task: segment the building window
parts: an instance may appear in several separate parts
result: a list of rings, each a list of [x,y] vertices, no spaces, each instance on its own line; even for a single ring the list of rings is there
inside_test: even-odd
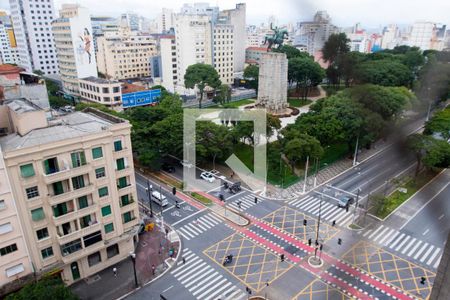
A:
[[[124,188],[128,186],[127,179],[126,177],[121,177],[120,179],[119,177],[118,184],[118,188],[120,189]]]
[[[132,203],[129,198],[129,195],[124,195],[120,197],[120,200],[121,206],[124,206],[129,204]]]
[[[68,212],[67,202],[65,202],[56,205],[52,207],[53,209],[53,215],[55,218],[59,217],[68,213],[69,211]]]
[[[24,271],[25,269],[23,264],[19,264],[5,270],[6,272],[6,276],[9,278],[14,276]]]
[[[114,231],[114,225],[113,223],[109,223],[109,224],[104,225],[105,233],[109,233],[113,231]]]
[[[70,254],[78,251],[82,249],[81,240],[82,239],[78,239],[67,243],[62,246],[61,247],[61,251],[63,256],[66,256]]]
[[[109,93],[109,88],[107,87],[103,87],[102,90],[103,93],[106,94],[104,93]]]
[[[101,208],[102,215],[103,217],[107,216],[111,214],[111,207],[112,206],[108,205]]]
[[[47,247],[49,248],[42,249],[41,252],[42,258],[45,259],[53,256],[54,255],[52,247]]]
[[[47,175],[58,172],[59,171],[57,159],[55,156],[54,158],[50,158],[44,161],[44,170],[46,175]]]
[[[118,244],[113,244],[115,245],[112,245],[106,248],[107,256],[108,259],[115,256],[119,254],[119,248]]]
[[[7,223],[0,225],[0,234],[4,234],[8,233],[12,231],[12,227],[11,223],[7,222],[9,223]]]
[[[117,170],[121,170],[125,169],[125,162],[124,158],[121,158],[116,160]]]
[[[106,168],[103,167],[95,169],[96,178],[98,178],[96,179],[100,178],[107,176],[105,174],[105,169]]]
[[[99,189],[98,190],[98,194],[100,198],[108,195],[108,187],[103,187]]]
[[[89,267],[91,267],[100,263],[101,261],[101,256],[100,252],[96,252],[88,256],[88,263]]]
[[[72,167],[74,168],[79,167],[86,164],[86,160],[84,151],[80,151],[80,152],[71,153]]]
[[[32,164],[28,164],[20,166],[21,175],[24,179],[25,178],[31,177],[35,175],[34,169]]]
[[[117,151],[121,151],[122,149],[122,141],[120,140],[118,140],[114,142],[114,149],[117,153]]]
[[[82,209],[88,207],[89,203],[88,205],[88,200],[87,196],[82,196],[77,199],[78,203],[79,209]]]
[[[92,149],[92,153],[93,159],[97,159],[103,157],[102,148],[103,147],[97,147]]]
[[[98,231],[91,234],[84,236],[83,239],[85,247],[91,246],[92,245],[103,240],[102,239],[101,231]]]
[[[120,92],[120,88],[118,87],[113,87],[113,93],[117,93]]]
[[[132,215],[131,211],[124,213],[123,216],[123,223],[127,223],[135,219],[134,218]]]
[[[72,183],[74,190],[75,190],[86,187],[85,186],[85,184],[83,175],[81,175],[72,178]]]
[[[45,217],[44,211],[42,207],[40,208],[39,208],[32,210],[31,211],[32,220],[35,221],[39,221],[44,219]]]
[[[55,197],[57,195],[63,194],[64,192],[63,184],[60,180],[59,182],[56,182],[52,184],[53,189]]]
[[[48,229],[47,228],[44,228],[40,229],[36,231],[36,235],[38,240],[42,240],[43,239],[49,237]]]
[[[35,187],[26,188],[26,194],[28,199],[31,199],[39,196],[38,188],[37,186],[33,186]]]
[[[10,253],[17,251],[18,249],[16,244],[11,244],[11,245],[1,248],[0,249],[0,256],[4,256]]]

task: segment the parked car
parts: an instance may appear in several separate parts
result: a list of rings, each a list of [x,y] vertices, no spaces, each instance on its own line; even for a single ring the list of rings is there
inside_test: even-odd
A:
[[[193,166],[193,164],[186,160],[181,160],[180,163],[181,165],[188,168],[192,168]]]
[[[347,208],[345,207],[349,206],[354,203],[354,199],[353,197],[345,196],[346,195],[339,197],[338,206],[339,207]]]
[[[167,206],[168,205],[168,201],[166,197],[158,192],[159,191],[153,191],[152,193],[152,197],[151,197],[153,202],[155,202],[159,205],[163,207]]]
[[[167,163],[163,163],[161,167],[162,170],[168,172],[168,173],[172,173],[175,172],[175,167],[172,165]]]
[[[207,172],[202,172],[200,176],[203,179],[211,183],[215,181],[215,178],[211,173]]]

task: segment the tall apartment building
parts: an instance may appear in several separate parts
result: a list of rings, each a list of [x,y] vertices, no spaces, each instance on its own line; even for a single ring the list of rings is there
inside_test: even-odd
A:
[[[18,52],[17,45],[11,19],[9,15],[4,12],[0,12],[0,63],[7,64],[18,64],[19,62]]]
[[[7,120],[6,129],[7,135],[0,138],[0,142],[4,163],[4,168],[11,184],[11,190],[35,272],[39,274],[50,272],[59,273],[67,285],[89,276],[126,258],[134,248],[138,211],[130,136],[131,125],[125,120],[91,109],[66,115],[48,122],[44,112],[24,99],[9,100],[1,110],[0,120]],[[8,267],[14,266],[10,274],[30,271],[30,267],[24,254],[25,246],[22,242],[2,238],[1,243],[10,259]],[[14,207],[10,196],[4,198],[2,193],[0,197],[10,210]],[[11,210],[12,219],[0,219],[11,224],[17,231],[19,227],[14,222],[14,210]],[[2,268],[6,263],[2,253],[0,260]],[[21,263],[24,267],[15,267]]]
[[[444,47],[445,33],[445,25],[439,28],[435,22],[429,22],[420,21],[414,23],[411,30],[408,40],[408,45],[418,47],[422,50],[426,50],[431,49],[435,50],[442,51]],[[442,35],[441,30],[443,33]]]
[[[318,11],[315,15],[313,21],[304,22],[298,23],[298,29],[294,38],[293,43],[296,45],[303,45],[307,47],[307,51],[310,55],[314,55],[317,52],[321,51],[325,43],[328,39],[330,35],[334,33],[338,33],[338,28],[331,23],[331,19],[326,11]]]
[[[382,50],[383,49],[392,49],[399,44],[399,31],[397,25],[393,24],[389,24],[385,29],[384,27],[381,45]]]
[[[163,8],[161,13],[158,15],[157,20],[157,25],[159,33],[168,33],[172,27],[173,29],[174,27],[174,14],[173,10],[165,8]]]
[[[104,74],[109,78],[118,80],[131,78],[148,77],[151,75],[150,62],[151,57],[157,54],[156,42],[153,36],[149,35],[142,35],[126,30],[121,32],[116,36],[104,36],[98,38],[98,51],[97,55],[98,71]]]
[[[234,69],[235,66],[234,61],[235,58],[234,53],[235,49],[234,45],[234,26],[227,24],[216,24],[213,28],[213,65],[220,77],[221,83],[231,85],[233,82],[235,70]],[[244,64],[245,62],[245,56],[244,58]]]
[[[69,94],[79,95],[79,90],[78,79],[93,76],[97,76],[97,67],[96,60],[92,43],[92,30],[91,21],[88,9],[75,4],[63,4],[60,14],[60,18],[54,20],[52,24],[55,41],[60,73],[64,91]]]
[[[243,72],[245,63],[245,53],[246,45],[244,41],[248,40],[247,39],[246,24],[246,3],[241,3],[237,4],[235,9],[233,9],[220,11],[218,19],[218,24],[227,24],[232,26],[233,32],[233,56],[234,72],[238,73]]]
[[[161,77],[162,81],[161,84],[169,91],[173,93],[176,92],[175,88],[179,85],[179,81],[184,79],[178,76],[177,56],[176,47],[176,42],[175,35],[164,35],[160,37],[159,43],[160,47],[161,67]]]
[[[142,27],[140,23],[140,19],[137,13],[128,12],[126,13],[121,15],[120,20],[120,26],[130,28],[131,31],[138,31],[142,29]]]
[[[112,17],[95,16],[91,16],[91,20],[93,35],[94,52],[97,53],[98,49],[97,42],[98,37],[99,37],[110,34],[118,34],[119,28],[118,20]]]
[[[56,55],[55,45],[51,28],[51,23],[55,17],[53,0],[10,0],[10,8],[19,56],[19,65],[23,67],[29,72],[35,70],[39,70],[46,74],[58,74],[58,65]]]

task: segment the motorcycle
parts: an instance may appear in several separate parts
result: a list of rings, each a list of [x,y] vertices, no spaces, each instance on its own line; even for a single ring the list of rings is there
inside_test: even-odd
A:
[[[224,260],[223,265],[224,266],[225,266],[230,263],[232,262],[233,256],[234,255],[229,254],[231,255],[227,255]]]

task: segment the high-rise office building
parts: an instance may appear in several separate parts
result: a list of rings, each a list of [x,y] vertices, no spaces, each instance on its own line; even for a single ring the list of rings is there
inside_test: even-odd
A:
[[[19,64],[17,45],[11,19],[9,15],[4,12],[0,12],[0,63],[7,64]]]
[[[93,76],[97,77],[97,68],[93,45],[92,30],[90,15],[88,9],[75,4],[64,4],[60,12],[60,18],[53,21],[53,32],[55,40],[59,68],[64,91],[69,94],[78,95],[79,91],[78,79]]]
[[[163,8],[161,13],[158,15],[157,20],[157,25],[159,33],[168,33],[172,27],[173,29],[174,27],[174,14],[173,10],[169,9]]]
[[[39,70],[45,74],[58,74],[58,63],[56,57],[55,45],[51,28],[51,23],[55,17],[53,0],[10,0],[10,8],[18,51],[19,57],[19,65],[23,67],[29,72],[35,70]]]

